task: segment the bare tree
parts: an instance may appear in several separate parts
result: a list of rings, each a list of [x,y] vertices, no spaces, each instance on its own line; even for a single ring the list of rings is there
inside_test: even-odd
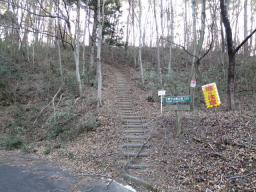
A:
[[[85,76],[86,62],[85,56],[86,38],[86,30],[88,26],[89,21],[88,23],[88,21],[90,16],[89,14],[89,10],[88,1],[86,1],[85,9],[86,15],[84,21],[84,27],[83,42],[83,50],[82,55],[83,63],[82,67],[83,65],[82,72],[83,76]]]
[[[101,0],[98,0],[97,3],[97,8],[98,14],[97,12],[98,24],[97,41],[97,77],[98,88],[97,89],[97,107],[101,107],[102,105],[102,74],[101,53],[102,35],[102,30],[104,22],[104,6],[105,0],[102,1],[102,11],[100,4],[101,4]]]
[[[156,37],[157,53],[157,69],[159,77],[158,76],[160,84],[162,85],[162,79],[161,68],[160,53],[160,49],[159,42],[160,44],[159,36],[158,25],[157,18],[156,9],[156,5],[155,0],[154,1],[154,13],[155,21],[156,33]]]
[[[171,70],[172,70],[171,66],[172,62],[172,43],[174,40],[174,32],[173,34],[174,28],[174,14],[172,0],[170,0],[169,16],[168,19],[169,22],[168,33],[170,39],[169,48],[169,54],[168,69],[168,78],[170,78],[171,74]]]
[[[141,48],[142,50],[142,26],[141,21],[142,17],[142,13],[141,0],[139,0],[139,59],[138,57],[140,69],[141,79],[142,85],[144,85],[144,75],[142,61]]]
[[[191,80],[196,80],[199,73],[198,66],[199,68],[199,62],[200,54],[204,40],[205,30],[205,23],[206,15],[205,11],[206,7],[206,0],[202,0],[201,17],[201,25],[200,36],[198,41],[197,43],[196,26],[196,17],[195,13],[196,1],[194,0],[192,0],[192,4],[193,22],[193,28],[194,44],[194,48],[192,65],[191,70]],[[190,93],[192,97],[192,108],[194,107],[195,89],[196,88],[190,88]]]
[[[97,18],[97,6],[94,6],[94,15],[93,28],[92,33],[90,39],[90,63],[89,70],[91,76],[91,74],[94,66],[95,50],[96,37],[97,23],[98,19]]]
[[[132,0],[132,19],[133,33],[133,54],[134,64],[135,68],[137,65],[136,54],[137,56],[136,51],[135,42],[136,38],[135,31],[135,0]]]
[[[246,38],[248,34],[248,29],[247,24],[248,26],[247,17],[248,17],[247,8],[248,0],[244,0],[244,38]],[[244,54],[247,55],[248,53],[248,43],[247,41],[244,45]]]
[[[231,110],[235,109],[235,65],[236,61],[235,60],[235,56],[236,54],[239,50],[253,35],[256,31],[256,29],[249,34],[235,49],[233,45],[233,40],[231,27],[230,22],[228,17],[227,8],[224,2],[224,0],[220,0],[220,4],[222,20],[225,28],[227,45],[228,57],[229,57],[228,74],[227,93],[228,109]]]
[[[64,85],[64,78],[63,74],[62,59],[61,55],[60,40],[61,36],[60,31],[61,30],[60,25],[60,20],[59,15],[60,15],[59,11],[60,9],[60,5],[59,0],[58,0],[57,5],[57,16],[58,14],[57,23],[57,45],[58,51],[59,65],[59,69],[61,77],[61,80]]]
[[[79,55],[80,51],[80,10],[81,0],[78,0],[77,3],[77,18],[75,32],[75,37],[76,35],[75,42],[76,40],[75,46],[74,55],[76,67],[76,76],[79,88],[80,97],[84,96],[83,95],[82,85],[80,75],[79,65],[80,59]]]

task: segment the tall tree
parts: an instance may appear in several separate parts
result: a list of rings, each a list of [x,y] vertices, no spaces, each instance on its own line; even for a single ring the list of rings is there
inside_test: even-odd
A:
[[[102,35],[102,30],[104,23],[104,8],[105,0],[102,0],[102,11],[101,8],[101,0],[98,0],[97,3],[97,8],[98,14],[97,12],[98,24],[97,41],[97,77],[97,85],[98,83],[97,92],[97,107],[101,107],[102,105],[102,74],[101,53]]]
[[[162,86],[162,79],[161,68],[160,53],[160,49],[159,42],[160,44],[159,35],[158,26],[157,17],[156,8],[156,4],[155,0],[154,1],[154,16],[155,20],[156,34],[156,38],[157,54],[157,67],[159,82]]]
[[[141,79],[142,85],[144,85],[144,74],[143,70],[141,50],[142,48],[142,26],[141,22],[142,16],[142,11],[141,0],[139,0],[139,59],[138,57],[140,69]]]
[[[248,0],[244,0],[244,38],[246,38],[248,34],[248,26],[247,28],[248,24],[247,19],[248,15],[247,10],[248,10],[247,8]],[[247,55],[248,53],[248,43],[247,41],[244,45],[244,54]]]
[[[129,4],[128,13],[127,21],[126,24],[127,22],[126,31],[126,37],[125,46],[126,52],[126,56],[128,56],[129,52],[129,48],[128,43],[129,45],[129,36],[130,32],[129,34],[130,24],[130,19],[131,5],[131,0],[128,0]]]
[[[58,15],[57,21],[57,25],[56,23],[57,29],[57,43],[58,53],[59,69],[61,77],[62,84],[64,84],[64,78],[63,73],[62,60],[61,53],[60,42],[61,34],[60,30],[61,32],[60,16],[60,4],[59,0],[57,2],[57,17]]]
[[[76,76],[79,88],[79,93],[81,98],[83,96],[83,92],[81,80],[80,73],[79,65],[80,61],[79,57],[80,53],[80,12],[81,0],[78,0],[77,3],[77,17],[75,31],[75,37],[76,35],[75,42],[76,40],[75,45],[74,55],[76,67]]]
[[[53,27],[53,19],[49,17],[48,20],[48,32],[50,35]],[[48,6],[47,9],[48,13],[46,14],[51,14],[52,12],[53,5],[53,1],[51,0],[48,2]],[[49,34],[47,37],[47,45],[50,46],[51,44],[51,40],[52,38]]]
[[[90,46],[89,44],[90,50],[90,61],[89,72],[91,76],[92,71],[93,71],[95,55],[95,48],[96,38],[97,22],[98,21],[97,16],[98,15],[97,12],[97,6],[96,1],[91,1],[91,4],[90,4],[93,8],[94,15],[93,20],[93,27],[90,39]]]
[[[256,31],[256,29],[249,34],[236,48],[234,48],[233,43],[232,31],[230,23],[228,16],[227,7],[224,0],[220,0],[220,4],[222,20],[225,28],[227,45],[228,55],[229,61],[228,70],[228,74],[227,93],[228,109],[231,110],[235,109],[235,62],[236,64],[235,57],[236,54],[240,49],[253,35]]]
[[[193,54],[191,70],[191,80],[196,80],[195,65],[196,59],[195,55],[196,57],[196,49],[197,41],[196,24],[196,1],[194,0],[192,0],[192,10],[193,26]],[[192,109],[194,105],[194,100],[195,88],[190,88],[190,94],[192,98]]]
[[[174,16],[173,5],[172,0],[170,0],[169,12],[168,19],[169,22],[168,33],[170,39],[169,48],[169,53],[168,70],[168,78],[170,79],[171,74],[172,54],[172,46],[174,38],[174,32],[173,34],[174,28]]]
[[[86,15],[84,21],[84,27],[83,42],[83,50],[82,54],[83,64],[82,73],[85,78],[86,68],[86,62],[85,55],[86,39],[86,30],[88,26],[89,21],[88,23],[88,21],[90,17],[88,3],[88,1],[86,1],[85,7],[85,11]]]
[[[205,14],[206,6],[206,0],[201,0],[202,5],[201,6],[201,23],[200,36],[198,41],[197,43],[196,25],[196,17],[195,13],[196,11],[195,9],[196,5],[196,1],[194,0],[192,0],[192,4],[193,22],[193,28],[194,44],[194,48],[192,65],[191,70],[191,80],[197,80],[199,72],[198,67],[199,69],[200,55],[201,51],[204,40],[205,31],[205,27],[206,13]],[[191,86],[190,91],[192,98],[192,109],[194,106],[195,90],[196,89],[192,87]]]
[[[135,0],[132,0],[132,19],[133,33],[133,54],[134,64],[135,68],[137,65],[136,54],[137,56],[136,51],[135,42],[136,38],[135,31]]]
[[[188,1],[186,0],[184,0],[184,46],[187,50],[188,48],[188,19],[187,17],[188,13],[187,15],[188,9]]]

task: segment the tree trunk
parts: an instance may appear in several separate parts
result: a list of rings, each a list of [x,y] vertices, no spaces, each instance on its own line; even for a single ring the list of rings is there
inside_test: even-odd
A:
[[[60,23],[60,18],[58,17],[57,22],[57,45],[58,51],[59,65],[59,69],[61,77],[62,84],[64,84],[64,78],[63,74],[62,59],[61,55],[60,40],[61,36],[60,31],[61,30],[60,27],[61,26]],[[57,6],[58,12],[58,16],[59,16],[59,0],[58,1],[58,8]]]
[[[232,32],[228,16],[226,6],[224,3],[224,0],[220,0],[220,4],[222,20],[225,28],[226,34],[227,46],[229,59],[228,72],[228,76],[227,95],[227,100],[228,108],[229,110],[233,110],[235,106],[234,95],[234,89],[235,89],[234,85],[234,81],[235,77],[234,78],[235,72],[235,57],[233,45]]]
[[[141,76],[141,80],[143,86],[144,84],[144,75],[142,61],[141,51],[142,47],[142,26],[141,21],[142,13],[141,0],[139,0],[139,59],[138,57],[139,61],[140,70]]]
[[[156,5],[155,0],[154,1],[154,15],[155,19],[156,33],[156,37],[157,35],[156,39],[157,43],[156,41],[157,47],[157,69],[158,73],[159,77],[158,75],[160,85],[162,85],[162,81],[161,68],[160,59],[160,55],[159,38],[158,26],[156,12]]]
[[[78,0],[77,3],[77,19],[75,31],[75,35],[76,37],[75,42],[76,40],[74,53],[76,68],[76,76],[79,88],[79,92],[81,98],[83,95],[82,85],[80,75],[79,64],[79,60],[80,44],[79,42],[80,38],[80,26],[79,28],[80,24],[80,6],[81,0]]]
[[[53,19],[52,18],[48,18],[48,23],[49,21],[48,26],[48,33],[51,34],[53,25]],[[52,3],[54,1],[50,0],[49,1],[49,6],[50,6],[49,10],[49,14],[51,14],[52,10],[52,6],[53,8]],[[51,41],[52,37],[48,35],[47,38],[47,45],[50,46],[51,45]]]
[[[93,70],[94,65],[95,49],[96,36],[97,22],[97,9],[95,5],[94,14],[94,19],[93,28],[90,40],[90,63],[89,70],[90,76]]]
[[[228,101],[227,99],[228,108],[231,110],[235,109],[235,94],[234,96],[235,92],[235,56],[232,52],[232,54],[230,54],[230,51],[228,51],[229,53],[229,59],[228,74],[228,78],[227,93]]]
[[[84,78],[85,78],[86,72],[86,64],[85,53],[85,49],[86,45],[85,47],[86,32],[88,19],[90,18],[89,15],[89,11],[88,2],[87,0],[85,9],[86,14],[84,23],[84,27],[83,42],[83,51],[82,55],[83,63],[82,73]]]
[[[161,28],[161,38],[162,36],[161,41],[161,46],[163,50],[164,44],[164,38],[163,40],[164,34],[164,13],[163,4],[163,0],[161,0],[160,7],[161,11],[160,9],[160,14]]]
[[[137,66],[136,55],[137,55],[136,52],[135,39],[136,41],[135,28],[135,3],[134,1],[136,0],[132,0],[132,18],[133,32],[133,54],[134,64],[135,68]]]
[[[173,39],[174,22],[174,18],[173,7],[172,0],[170,0],[170,4],[169,17],[169,24],[168,31],[169,35],[168,33],[170,39],[169,48],[169,55],[168,70],[168,78],[169,80],[171,76],[172,66],[171,68],[172,60],[172,45],[173,41],[174,37]]]
[[[221,63],[223,67],[223,74],[225,81],[226,79],[226,72],[225,57],[225,39],[224,35],[223,28],[222,18],[220,18],[221,34],[221,53],[220,55]]]
[[[102,30],[104,22],[103,17],[104,19],[104,0],[103,1],[102,6],[102,10],[101,12],[100,5],[101,0],[99,0],[97,1],[98,17],[97,15],[98,21],[98,25],[97,42],[97,77],[97,81],[98,85],[97,92],[97,108],[101,107],[102,105],[102,72],[101,65],[102,67],[101,60],[101,53],[102,35]]]
[[[254,21],[254,17],[253,10],[254,12],[253,5],[253,0],[250,1],[251,12],[251,16],[250,20],[251,26],[251,31],[253,31]],[[255,47],[253,50],[253,38],[251,38],[250,41],[249,45],[250,49],[251,50],[249,50],[251,54],[253,51],[254,49],[255,51]]]
[[[204,42],[205,30],[206,12],[205,14],[206,6],[206,0],[202,0],[202,4],[201,17],[201,24],[200,35],[196,50],[196,55],[199,59],[202,48],[203,42]],[[195,68],[196,78],[200,77],[199,76],[199,66],[200,62],[198,60],[195,64]]]
[[[238,44],[239,42],[239,34],[238,36],[239,27],[238,23],[239,19],[239,15],[241,10],[240,9],[240,0],[237,0],[237,8],[235,22],[235,29],[234,40],[234,44]]]
[[[127,19],[126,34],[126,40],[125,45],[126,57],[130,56],[129,55],[129,45],[128,47],[129,41],[129,32],[130,20],[130,16],[131,4],[131,0],[129,0],[129,4],[128,15]]]
[[[192,10],[193,26],[193,51],[194,49],[193,54],[194,55],[192,59],[191,74],[191,80],[196,80],[195,65],[196,59],[195,55],[196,57],[196,51],[197,45],[196,47],[197,42],[196,25],[196,1],[194,0],[192,0]],[[194,107],[194,102],[195,92],[195,88],[191,88],[190,86],[190,94],[192,98],[192,101],[191,106],[193,110]]]
[[[184,46],[187,50],[188,48],[188,26],[187,22],[188,24],[187,11],[187,0],[184,0],[184,12],[185,10],[184,15]]]
[[[248,35],[247,30],[248,32],[247,21],[247,16],[248,18],[247,9],[247,5],[248,1],[246,0],[244,0],[244,40]],[[248,55],[248,44],[247,41],[244,45],[244,55]]]

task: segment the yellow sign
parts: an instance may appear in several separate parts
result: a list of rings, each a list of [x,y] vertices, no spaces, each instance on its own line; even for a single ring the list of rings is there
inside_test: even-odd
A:
[[[204,98],[207,108],[215,107],[220,105],[221,103],[218,92],[217,88],[216,83],[212,83],[210,84],[209,84],[202,86],[203,94],[204,94]]]

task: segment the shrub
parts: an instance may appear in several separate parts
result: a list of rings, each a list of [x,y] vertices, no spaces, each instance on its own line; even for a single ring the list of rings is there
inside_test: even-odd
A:
[[[51,148],[50,147],[46,149],[43,153],[45,155],[49,155],[51,152]]]
[[[57,111],[56,110],[55,114],[53,113],[50,115],[46,121],[46,124],[49,130],[50,130],[48,135],[50,139],[56,139],[60,134],[64,132],[64,131],[63,127],[66,122],[70,120],[74,117],[75,117],[75,114],[71,112],[67,111],[59,111],[61,110]]]
[[[101,125],[101,121],[96,118],[95,116],[91,115],[92,116],[87,116],[80,120],[79,124],[74,128],[75,129],[70,130],[69,135],[70,135],[70,139],[74,139],[76,137],[80,134],[84,132],[96,131],[96,127],[100,126]]]
[[[36,149],[32,146],[25,146],[22,148],[22,152],[26,154],[31,153],[35,153],[39,150]]]
[[[6,150],[8,150],[19,149],[22,145],[23,143],[21,139],[16,137],[12,137],[8,138],[4,138],[0,140],[2,140],[0,144],[0,148],[2,148]]]

